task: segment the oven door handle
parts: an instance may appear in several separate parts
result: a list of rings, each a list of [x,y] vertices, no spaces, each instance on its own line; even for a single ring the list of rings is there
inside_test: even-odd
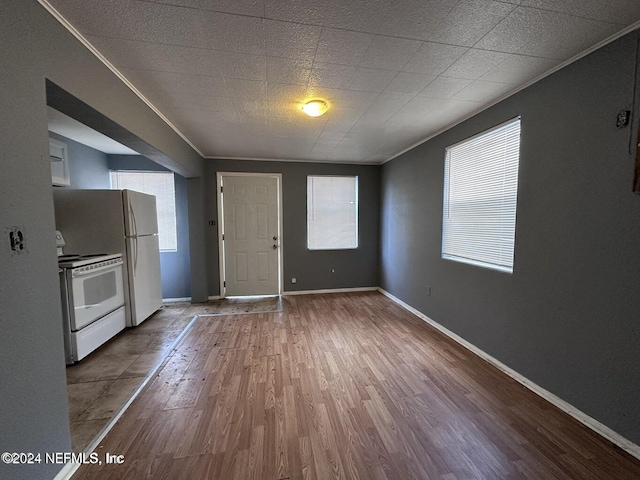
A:
[[[96,273],[99,273],[122,266],[123,262],[122,259],[116,263],[109,264],[98,268],[80,271],[80,270],[75,269],[71,272],[73,277],[79,277],[83,276],[92,275]]]

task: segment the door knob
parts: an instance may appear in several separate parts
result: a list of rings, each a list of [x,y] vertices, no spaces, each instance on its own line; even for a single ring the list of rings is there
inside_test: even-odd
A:
[[[272,248],[274,249],[274,250],[278,248],[278,247],[275,243]]]
[[[276,241],[277,240],[277,236],[273,236],[273,240]]]

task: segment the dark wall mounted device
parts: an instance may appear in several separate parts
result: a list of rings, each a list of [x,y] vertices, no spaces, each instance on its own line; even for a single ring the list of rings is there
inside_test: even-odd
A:
[[[21,230],[16,229],[12,229],[9,233],[11,249],[14,251],[19,252],[23,251],[25,247],[24,240],[24,236]]]
[[[616,127],[619,129],[625,128],[629,123],[630,119],[630,114],[632,113],[628,110],[622,110],[617,113]]]

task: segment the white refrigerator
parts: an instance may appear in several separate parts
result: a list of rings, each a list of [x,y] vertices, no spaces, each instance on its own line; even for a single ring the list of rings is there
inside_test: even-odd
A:
[[[65,253],[77,254],[122,253],[125,264],[125,303],[127,326],[137,326],[162,306],[162,297],[157,214],[155,196],[129,190],[75,190],[54,188],[54,199],[56,223],[56,229],[61,231],[66,241]]]

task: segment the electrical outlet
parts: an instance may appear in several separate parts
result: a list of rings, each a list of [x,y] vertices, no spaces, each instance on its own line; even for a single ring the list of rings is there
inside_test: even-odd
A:
[[[25,240],[24,235],[22,231],[16,227],[9,230],[9,236],[11,249],[16,252],[20,253],[25,250]]]
[[[624,128],[628,126],[631,114],[631,111],[627,110],[622,110],[618,113],[616,121],[616,127],[619,129]]]
[[[334,274],[335,274],[335,268],[331,268],[331,273]]]
[[[296,277],[292,277],[291,279],[291,283],[294,284],[298,283],[297,282],[297,278]]]

